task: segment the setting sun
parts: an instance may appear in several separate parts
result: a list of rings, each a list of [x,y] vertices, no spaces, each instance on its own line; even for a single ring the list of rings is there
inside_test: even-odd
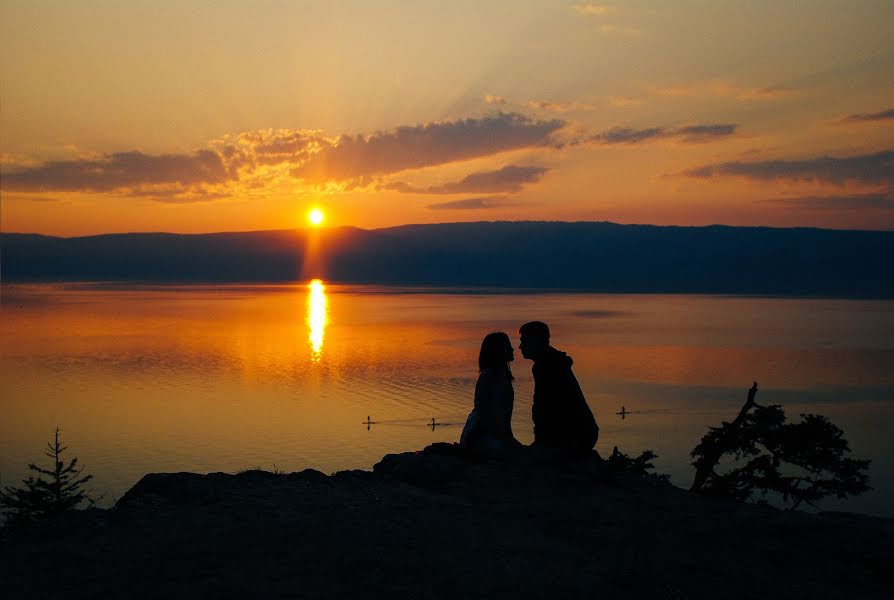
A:
[[[324,220],[324,215],[322,211],[317,208],[313,208],[308,214],[308,220],[312,225],[317,226],[321,224]]]

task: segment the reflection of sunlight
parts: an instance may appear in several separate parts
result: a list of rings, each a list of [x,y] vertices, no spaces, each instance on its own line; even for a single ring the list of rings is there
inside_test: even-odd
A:
[[[323,343],[325,327],[328,321],[327,312],[327,302],[322,281],[318,279],[310,281],[307,311],[307,321],[309,328],[309,339],[312,351],[312,360],[318,361],[321,355]]]

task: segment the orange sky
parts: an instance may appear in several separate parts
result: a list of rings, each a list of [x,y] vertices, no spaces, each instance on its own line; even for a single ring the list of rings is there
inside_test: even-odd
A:
[[[370,228],[412,223],[484,220],[608,220],[626,223],[759,225],[894,229],[894,3],[871,1],[791,3],[681,1],[569,2],[308,2],[220,3],[159,1],[143,3],[97,2],[85,7],[33,0],[0,4],[0,214],[2,230],[67,235],[133,231],[199,232],[304,227],[306,210],[317,204],[327,212],[327,224]]]

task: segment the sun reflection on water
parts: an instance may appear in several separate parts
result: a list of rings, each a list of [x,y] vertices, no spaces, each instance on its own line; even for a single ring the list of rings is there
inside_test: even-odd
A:
[[[309,292],[307,306],[307,322],[309,329],[309,338],[312,359],[315,363],[320,360],[323,345],[325,328],[328,322],[327,307],[327,300],[325,295],[323,282],[319,279],[313,279],[308,286]]]

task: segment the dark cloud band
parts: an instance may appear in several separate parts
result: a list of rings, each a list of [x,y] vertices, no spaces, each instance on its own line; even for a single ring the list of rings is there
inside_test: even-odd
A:
[[[849,195],[815,196],[773,199],[766,201],[792,208],[811,210],[836,211],[894,210],[894,190],[884,193],[859,194]]]
[[[367,136],[342,136],[336,141],[326,146],[292,171],[292,175],[310,182],[344,181],[370,177],[486,156],[517,149],[549,145],[549,136],[565,125],[558,119],[546,121],[536,120],[517,113],[500,113],[492,116],[403,127]]]
[[[88,160],[54,161],[4,174],[3,183],[7,189],[19,191],[84,191],[103,192],[141,185],[169,184],[192,185],[202,183],[220,183],[228,180],[230,176],[220,155],[212,150],[202,150],[192,154],[176,155],[148,155],[136,151],[110,154],[98,159]]]
[[[665,139],[675,139],[687,143],[694,143],[708,141],[733,135],[737,128],[737,124],[698,124],[674,128],[655,127],[639,129],[615,127],[592,137],[587,141],[606,145],[625,144],[634,144]]]
[[[390,189],[405,193],[432,194],[491,193],[506,193],[520,191],[524,184],[536,183],[548,171],[546,167],[509,165],[498,170],[470,174],[459,181],[452,182],[437,186],[415,187],[403,182],[397,182],[384,187]]]
[[[706,178],[718,176],[736,176],[758,180],[771,180],[780,179],[814,181],[837,184],[843,184],[849,182],[894,187],[894,150],[886,150],[877,153],[847,157],[836,157],[826,156],[803,160],[774,160],[755,162],[744,162],[736,161],[703,166],[687,171],[686,175],[693,177]]]
[[[475,210],[499,208],[506,205],[506,198],[502,196],[495,196],[493,197],[471,198],[431,204],[427,205],[427,208],[435,210]]]
[[[842,120],[846,122],[871,122],[889,120],[894,120],[894,108],[876,113],[858,114],[849,115]]]

